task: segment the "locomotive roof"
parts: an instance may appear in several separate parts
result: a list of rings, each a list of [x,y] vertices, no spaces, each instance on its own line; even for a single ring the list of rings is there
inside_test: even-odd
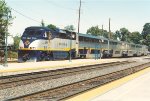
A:
[[[55,31],[59,33],[65,33],[69,32],[69,31],[57,28],[55,29],[57,30],[53,30],[47,27],[34,26],[30,26],[32,27],[28,27],[25,29],[43,29],[49,31],[50,30],[51,31]]]
[[[25,28],[28,29],[39,29],[50,30],[49,28],[45,27],[33,26]]]

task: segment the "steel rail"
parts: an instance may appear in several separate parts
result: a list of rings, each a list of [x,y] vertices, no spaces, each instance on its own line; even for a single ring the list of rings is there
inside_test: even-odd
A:
[[[107,68],[111,66],[124,65],[122,64],[132,63],[136,61],[130,61],[132,62],[126,61],[122,61],[124,62],[116,62],[104,64],[99,64],[93,65],[83,66],[79,67],[67,68],[55,70],[45,71],[39,72],[29,73],[16,75],[8,76],[0,78],[0,90],[19,86],[33,83],[38,82],[40,82],[46,80],[57,79],[57,78],[69,76],[81,73],[86,72],[93,70],[97,70]]]

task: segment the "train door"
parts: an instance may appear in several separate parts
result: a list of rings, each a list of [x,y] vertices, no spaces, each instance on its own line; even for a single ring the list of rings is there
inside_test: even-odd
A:
[[[83,52],[84,56],[83,54],[83,58],[86,58],[87,50],[86,46],[85,48],[84,46]]]

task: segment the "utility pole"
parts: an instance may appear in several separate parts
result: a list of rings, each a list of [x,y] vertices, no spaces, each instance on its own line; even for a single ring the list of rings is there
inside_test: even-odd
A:
[[[81,7],[81,0],[80,0],[79,11],[78,24],[78,34],[80,30],[80,19]]]
[[[79,52],[78,48],[79,50],[79,36],[78,35],[80,31],[80,19],[81,7],[81,0],[80,1],[79,8],[78,15],[79,13],[78,20],[78,32],[76,34],[76,56],[78,56]]]
[[[4,66],[7,67],[8,66],[7,62],[8,54],[8,45],[7,47],[8,43],[8,38],[7,40],[8,36],[8,32],[7,34],[8,28],[8,21],[10,17],[11,19],[11,11],[7,9],[7,14],[4,16],[8,17],[6,19],[7,23],[6,21],[7,25],[5,29],[5,59]]]
[[[100,60],[102,57],[102,44],[103,40],[101,40],[100,43]],[[102,25],[102,36],[104,37],[103,24]]]
[[[103,29],[103,24],[102,27],[102,36],[104,36]]]
[[[70,36],[70,55],[69,62],[71,62],[72,56],[72,39],[73,35],[71,31]]]
[[[111,39],[111,35],[110,24],[110,17],[109,19],[109,39]]]
[[[110,54],[110,49],[109,51],[110,47],[110,41],[111,37],[110,24],[110,17],[109,19],[109,28],[108,41],[108,54]]]

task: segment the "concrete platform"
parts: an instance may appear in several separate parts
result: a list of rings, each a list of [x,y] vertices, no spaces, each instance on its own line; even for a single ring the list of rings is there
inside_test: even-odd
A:
[[[98,96],[92,99],[91,101],[150,101],[150,86],[149,88],[150,84],[150,70],[149,72],[131,81],[130,81],[127,83],[121,86],[106,93],[100,96]]]
[[[18,63],[10,63],[9,62],[8,67],[2,67],[4,66],[0,65],[0,76],[3,76],[15,74],[19,74],[33,72],[41,71],[46,70],[51,70],[63,68],[77,67],[78,66],[97,64],[112,62],[120,61],[124,61],[125,59],[116,58],[112,58],[110,59],[97,59],[99,60],[91,59],[75,59],[70,62],[69,60],[52,61],[34,62]]]
[[[115,81],[106,85],[97,88],[81,94],[67,100],[65,101],[150,101],[150,71],[150,67],[148,68],[136,73],[123,78]]]

